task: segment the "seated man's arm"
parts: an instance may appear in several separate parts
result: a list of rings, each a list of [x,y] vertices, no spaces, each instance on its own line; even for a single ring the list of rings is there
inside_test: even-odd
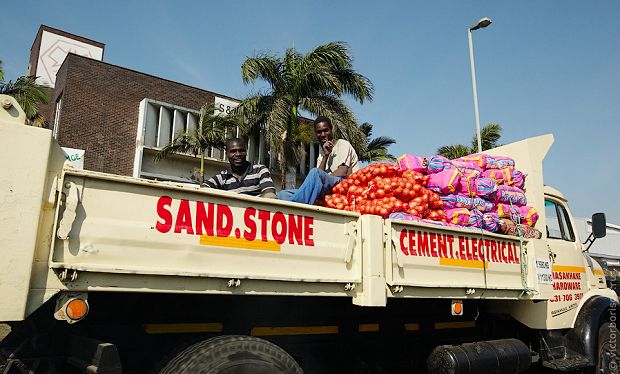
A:
[[[260,197],[267,198],[271,198],[276,199],[277,197],[275,192],[275,188],[274,190],[269,190],[265,191],[260,194]]]
[[[358,157],[355,151],[348,141],[344,140],[339,140],[336,147],[333,152],[335,153],[333,159],[334,164],[339,165],[331,174],[332,176],[341,177],[346,177],[351,174],[351,173],[358,164]]]
[[[349,168],[347,165],[343,164],[341,164],[338,168],[331,173],[332,176],[339,177],[346,177],[349,173]]]
[[[269,198],[276,198],[276,191],[275,187],[269,171],[264,165],[260,172],[260,179],[259,181],[261,189],[260,197]]]
[[[220,189],[222,187],[220,187],[216,177],[212,177],[200,184],[200,187],[203,187]]]

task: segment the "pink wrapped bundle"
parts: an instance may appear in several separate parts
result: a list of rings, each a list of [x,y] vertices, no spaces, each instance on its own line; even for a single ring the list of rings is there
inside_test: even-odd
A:
[[[514,170],[511,174],[511,185],[521,189],[524,189],[525,185],[525,179],[526,175],[521,172],[522,171]]]
[[[476,189],[476,179],[474,178],[470,178],[463,176],[461,176],[459,183],[457,187],[457,193],[468,196],[476,196],[477,192]]]
[[[411,170],[422,173],[426,173],[427,169],[426,165],[426,161],[424,158],[408,154],[404,154],[399,157],[397,161],[399,166],[400,166],[401,170]]]
[[[485,154],[474,154],[466,156],[456,159],[456,161],[458,161],[465,162],[471,165],[479,168],[483,170],[487,169],[487,161],[490,156],[489,156]]]
[[[471,215],[469,210],[465,208],[455,208],[446,210],[446,215],[449,223],[455,224],[463,226],[468,226],[470,222],[470,217]]]
[[[491,202],[487,201],[479,197],[474,197],[473,200],[473,208],[482,212],[490,212],[494,210],[495,206],[496,205]]]
[[[440,221],[436,221],[428,219],[420,219],[421,222],[432,224],[436,225],[449,227],[450,226],[454,226],[451,224],[446,222]]]
[[[505,184],[510,184],[512,181],[512,175],[515,169],[506,168],[502,169],[489,169],[485,170],[482,174],[483,177],[493,179],[498,185]]]
[[[497,189],[497,185],[495,181],[491,178],[480,177],[475,180],[475,189],[476,195],[483,197],[487,197],[492,195]]]
[[[483,214],[483,213],[475,209],[470,211],[470,213],[469,226],[473,227],[482,228]]]
[[[440,172],[444,170],[444,166],[446,163],[450,164],[450,160],[444,157],[439,155],[436,155],[431,157],[428,161],[427,170],[429,174],[436,173]]]
[[[486,169],[484,170],[493,169],[498,169],[497,161],[494,157],[490,156],[487,156],[486,159]]]
[[[407,213],[401,212],[391,212],[389,216],[390,219],[400,220],[415,221],[421,221],[422,219],[416,216]]]
[[[521,223],[526,225],[530,227],[534,227],[539,217],[539,215],[537,211],[534,207],[528,206],[518,207],[521,216],[522,218]]]
[[[454,170],[446,170],[435,173],[430,175],[427,185],[427,188],[432,191],[442,194],[454,193],[457,189],[458,183],[459,185],[460,176],[457,170],[453,169]]]
[[[496,212],[500,218],[508,218],[514,221],[521,221],[522,217],[520,208],[516,206],[512,206],[508,204],[498,203],[496,207]]]
[[[482,228],[489,231],[494,232],[500,231],[499,230],[501,221],[497,213],[484,213],[482,219]]]
[[[465,196],[456,194],[449,194],[451,195],[440,196],[443,203],[444,208],[449,209],[460,208],[473,209],[473,198]]]
[[[449,169],[455,168],[459,170],[463,176],[476,178],[480,176],[482,172],[482,169],[472,163],[469,163],[464,161],[452,160],[450,166],[444,164],[444,170]]]
[[[458,168],[462,175],[469,178],[476,178],[480,177],[482,173],[482,169],[479,168],[474,166],[464,166],[466,167],[462,167]]]
[[[527,205],[527,199],[524,192],[520,189],[516,187],[504,185],[500,185],[497,190],[495,194],[495,201],[497,202],[509,204],[511,203],[518,206],[523,206]]]
[[[509,157],[498,156],[493,157],[495,158],[497,165],[498,168],[507,168],[505,167],[514,168],[515,166],[515,160]]]

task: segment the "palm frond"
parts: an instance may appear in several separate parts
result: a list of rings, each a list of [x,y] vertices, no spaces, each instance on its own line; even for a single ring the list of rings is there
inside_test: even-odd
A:
[[[498,145],[497,143],[501,136],[502,130],[502,125],[495,123],[488,123],[482,127],[481,132],[481,143],[483,151],[497,147]],[[472,139],[472,149],[476,151],[478,150],[477,141],[477,136],[475,133]]]
[[[343,100],[341,95],[348,95],[360,102],[371,99],[373,88],[370,81],[352,69],[352,59],[347,44],[340,42],[332,42],[320,46],[303,55],[293,48],[287,49],[281,59],[274,56],[263,54],[246,60],[242,66],[242,80],[246,84],[260,78],[271,84],[271,90],[266,93],[253,95],[242,101],[237,110],[246,121],[245,131],[254,131],[268,126],[265,136],[273,152],[277,151],[284,167],[289,162],[283,153],[282,143],[287,141],[287,149],[293,146],[310,140],[313,132],[312,127],[297,120],[297,114],[301,109],[315,115],[323,115],[330,118],[334,127],[336,137],[346,138],[357,149],[366,150],[366,135],[359,129],[354,115]]]
[[[445,157],[449,159],[454,159],[462,157],[473,153],[473,149],[463,145],[457,144],[453,145],[443,146],[437,149],[437,154]]]
[[[282,76],[282,61],[277,57],[270,55],[260,55],[255,57],[246,59],[242,65],[241,68],[242,79],[244,84],[253,83],[258,79],[262,79],[268,83],[274,88],[283,85]]]
[[[31,122],[36,120],[41,121],[38,109],[39,104],[48,104],[48,95],[50,88],[46,86],[40,85],[36,82],[37,77],[33,76],[21,76],[16,81],[2,82],[0,84],[0,94],[4,94],[13,96],[23,109],[27,117]]]

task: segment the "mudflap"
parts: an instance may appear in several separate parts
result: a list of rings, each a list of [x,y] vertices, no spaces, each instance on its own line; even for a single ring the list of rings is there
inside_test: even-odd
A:
[[[115,345],[110,343],[105,343],[91,338],[79,336],[71,336],[68,355],[68,363],[78,368],[82,372],[93,374],[122,374],[122,367],[119,354]]]

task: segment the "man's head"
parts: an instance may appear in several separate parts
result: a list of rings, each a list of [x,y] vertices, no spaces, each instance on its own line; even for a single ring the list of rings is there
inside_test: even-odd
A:
[[[247,151],[244,139],[238,138],[232,138],[227,140],[226,145],[226,153],[231,167],[241,167],[245,164],[246,160]]]
[[[314,124],[315,131],[317,138],[321,144],[324,144],[326,141],[333,140],[333,127],[331,122],[329,118],[322,116],[320,116],[315,119]]]

